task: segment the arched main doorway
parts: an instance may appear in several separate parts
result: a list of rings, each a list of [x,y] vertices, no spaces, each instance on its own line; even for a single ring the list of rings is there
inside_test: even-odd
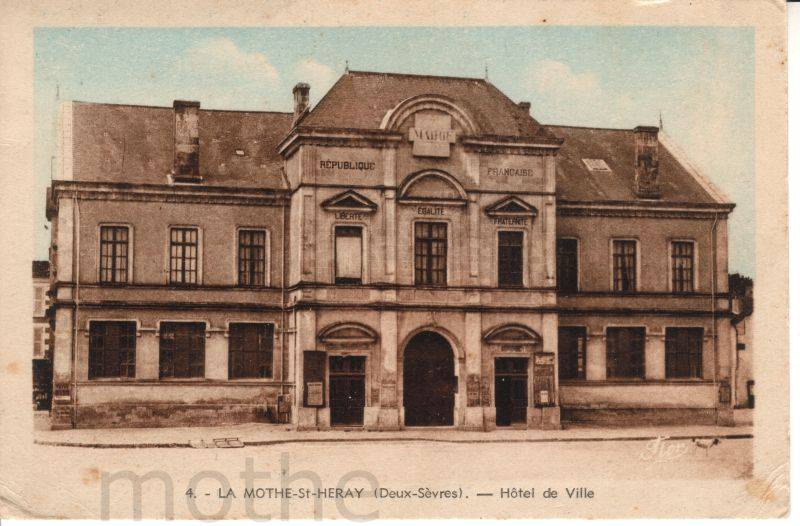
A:
[[[453,350],[447,340],[440,335],[432,332],[423,332],[414,336],[408,343],[405,349],[403,359],[403,400],[406,426],[447,426],[454,424],[454,397],[457,386],[455,374]]]

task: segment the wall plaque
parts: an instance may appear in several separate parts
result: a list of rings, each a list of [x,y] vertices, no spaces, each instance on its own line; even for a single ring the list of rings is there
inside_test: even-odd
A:
[[[323,406],[324,401],[323,390],[323,382],[307,382],[306,385],[307,401],[307,405],[311,407],[319,407]]]
[[[416,156],[439,157],[450,157],[450,144],[455,143],[456,136],[454,131],[451,127],[451,117],[448,115],[439,115],[423,114],[417,113],[415,116],[415,126],[409,129],[409,140],[413,142],[412,154]]]

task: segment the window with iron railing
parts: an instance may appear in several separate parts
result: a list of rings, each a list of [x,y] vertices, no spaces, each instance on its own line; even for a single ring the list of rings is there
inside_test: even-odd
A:
[[[645,327],[608,327],[606,333],[606,347],[607,379],[623,379],[644,378]]]
[[[89,379],[106,378],[135,378],[136,346],[136,321],[91,321],[89,328]]]
[[[273,360],[274,324],[250,323],[230,323],[229,328],[229,378],[233,379],[242,378],[272,378]]]
[[[667,378],[702,378],[703,374],[702,360],[704,328],[669,328],[665,330],[665,362]]]

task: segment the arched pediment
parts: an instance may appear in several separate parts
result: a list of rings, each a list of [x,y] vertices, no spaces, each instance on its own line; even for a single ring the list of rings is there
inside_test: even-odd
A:
[[[338,323],[327,327],[318,333],[318,340],[324,343],[355,343],[368,344],[375,343],[378,339],[378,335],[374,330],[367,326],[356,322],[348,322],[344,323]]]
[[[488,331],[483,338],[486,343],[493,344],[505,344],[532,345],[540,343],[541,339],[540,335],[532,329],[520,324],[505,324],[507,325],[498,326]]]
[[[466,203],[467,195],[460,183],[452,176],[441,170],[427,170],[410,175],[400,186],[399,199],[403,200],[438,201]]]
[[[479,133],[479,129],[473,118],[453,101],[446,97],[438,95],[418,95],[404,100],[386,113],[381,123],[381,129],[389,131],[396,131],[406,119],[416,112],[423,110],[432,110],[447,113],[454,119],[467,134],[474,135]]]

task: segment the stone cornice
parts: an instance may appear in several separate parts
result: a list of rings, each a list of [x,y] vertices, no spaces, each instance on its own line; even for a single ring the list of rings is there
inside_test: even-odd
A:
[[[557,200],[557,215],[562,216],[613,217],[646,218],[679,218],[704,219],[725,218],[733,209],[733,205],[726,204],[688,203],[662,203],[658,202],[646,203],[632,201],[602,202]]]
[[[145,202],[172,202],[206,204],[219,204],[265,206],[280,206],[288,203],[288,191],[284,189],[271,189],[220,187],[208,187],[196,185],[162,185],[74,181],[53,181],[53,197],[75,197],[82,200],[132,201]]]

